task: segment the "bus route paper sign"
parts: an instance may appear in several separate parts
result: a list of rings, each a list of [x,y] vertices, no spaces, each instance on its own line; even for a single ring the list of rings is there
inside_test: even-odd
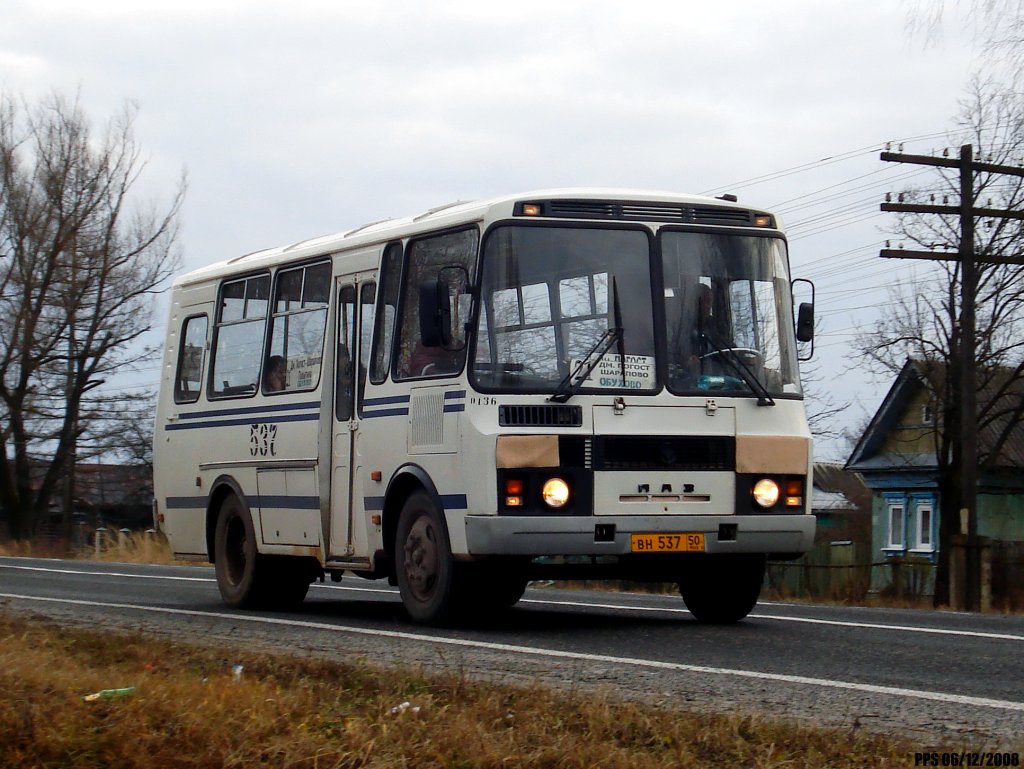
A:
[[[582,384],[582,387],[612,389],[629,389],[638,390],[655,389],[655,360],[653,356],[625,355],[625,384],[622,377],[622,358],[617,354],[606,354]],[[581,361],[573,359],[570,370],[574,371]]]

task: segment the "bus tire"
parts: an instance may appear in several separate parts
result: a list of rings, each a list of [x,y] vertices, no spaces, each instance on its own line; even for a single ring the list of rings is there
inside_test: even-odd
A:
[[[528,582],[523,563],[502,560],[493,562],[486,561],[479,564],[474,564],[474,578],[472,582],[475,586],[479,608],[492,613],[507,610],[516,604],[524,595]]]
[[[258,576],[258,556],[255,533],[250,513],[236,495],[232,494],[224,499],[219,512],[215,529],[214,558],[217,583],[223,600],[228,605],[235,608],[249,608],[258,604],[261,599]]]
[[[710,624],[730,624],[738,622],[747,616],[757,603],[765,573],[765,557],[759,554],[738,554],[734,555],[706,555],[695,558],[685,569],[678,587],[688,610],[700,622]]]
[[[443,515],[427,492],[419,490],[410,495],[402,507],[397,528],[395,554],[398,586],[403,603],[411,619],[419,623],[433,625],[442,624],[456,618],[462,609],[461,593],[467,589],[466,581],[461,579],[460,565],[453,559]]]
[[[297,557],[260,555],[257,551],[255,533],[250,512],[234,494],[226,498],[222,504],[215,531],[215,570],[218,585],[223,601],[232,608],[294,610],[303,603],[314,574],[308,567],[305,559]]]

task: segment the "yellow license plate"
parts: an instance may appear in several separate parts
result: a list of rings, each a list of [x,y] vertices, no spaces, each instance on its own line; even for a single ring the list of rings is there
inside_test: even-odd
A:
[[[690,533],[661,534],[651,533],[631,534],[631,552],[636,553],[691,552],[705,552],[705,536],[703,532]]]

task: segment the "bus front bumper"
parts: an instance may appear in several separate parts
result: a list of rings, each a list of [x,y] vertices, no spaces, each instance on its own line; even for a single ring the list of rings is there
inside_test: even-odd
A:
[[[632,534],[703,534],[705,553],[761,553],[782,556],[803,554],[812,548],[816,522],[814,515],[791,514],[787,515],[705,516],[584,516],[562,517],[536,516],[467,516],[465,520],[467,548],[470,555],[563,556],[577,555],[594,556],[634,554]]]

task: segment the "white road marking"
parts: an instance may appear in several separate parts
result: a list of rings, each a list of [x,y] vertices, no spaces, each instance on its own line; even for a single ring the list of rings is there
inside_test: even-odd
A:
[[[100,608],[123,609],[162,614],[241,621],[386,638],[507,653],[653,669],[713,675],[845,690],[1010,711],[1024,712],[1024,702],[1020,702],[894,687],[739,669],[733,669],[551,649],[456,638],[448,638],[391,630],[362,628],[264,616],[155,607],[132,604],[30,596],[0,592],[0,598]]]
[[[750,614],[747,618],[754,619],[842,627],[965,637],[1024,642],[1024,635],[915,626],[860,622],[845,620],[834,620],[778,615]],[[73,575],[104,576],[158,580],[170,580],[190,582],[215,582],[214,577],[188,577],[182,576],[135,574],[124,572],[104,572],[76,569],[15,565],[0,562],[0,568]],[[604,609],[627,611],[678,614],[690,614],[685,608],[639,606],[626,604],[524,598],[518,603],[558,607]],[[352,592],[397,595],[397,590],[393,588],[355,587],[343,585],[313,583],[314,588]]]
[[[974,637],[998,640],[1024,641],[1024,635],[958,630],[953,629],[845,621],[775,615],[749,614],[748,619],[758,619],[859,628],[958,636]],[[690,613],[682,608],[633,606],[629,605],[563,601],[544,601],[532,599],[522,599],[519,603],[533,603],[558,606],[618,609],[642,612]]]

